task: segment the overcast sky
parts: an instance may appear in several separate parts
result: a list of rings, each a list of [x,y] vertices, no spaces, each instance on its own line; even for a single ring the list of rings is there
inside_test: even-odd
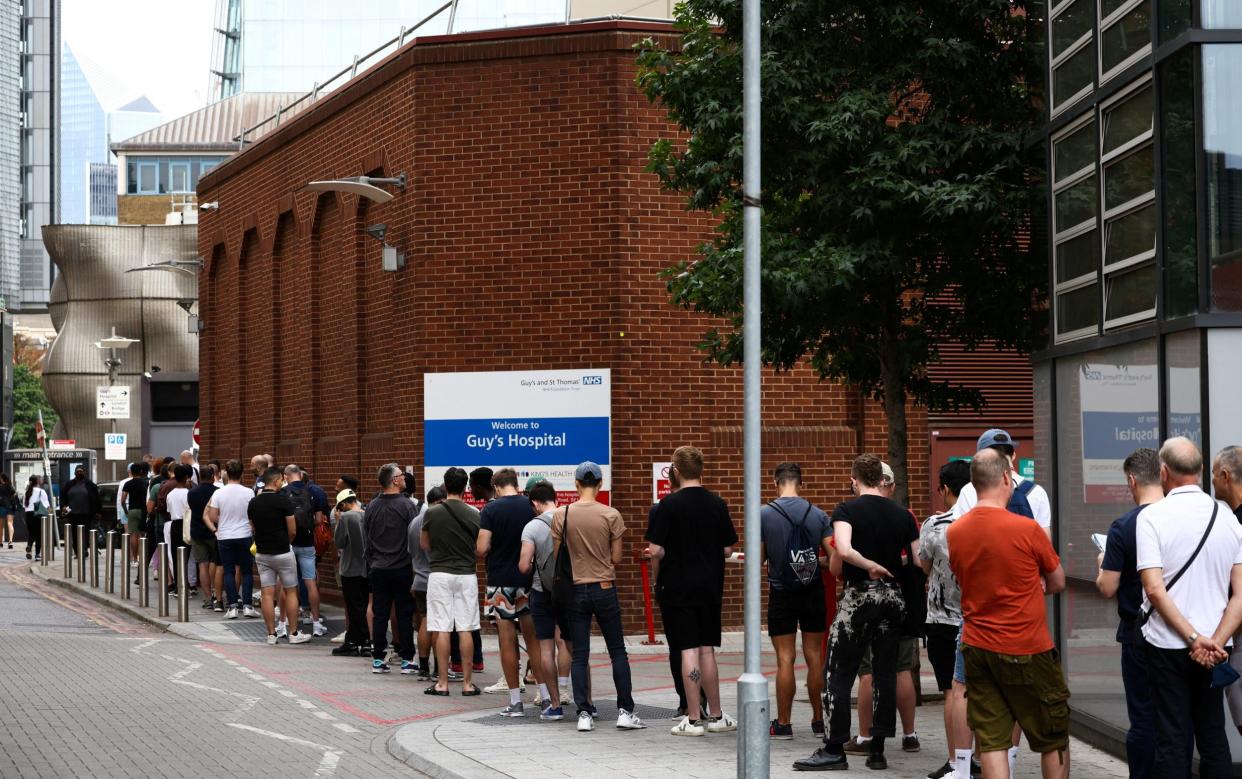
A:
[[[62,0],[62,41],[70,46],[85,70],[96,76],[92,81],[106,110],[145,94],[168,120],[202,107],[207,101],[215,0]]]

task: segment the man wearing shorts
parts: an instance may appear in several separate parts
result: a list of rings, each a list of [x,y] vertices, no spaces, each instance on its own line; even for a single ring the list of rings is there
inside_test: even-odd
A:
[[[316,556],[313,535],[313,528],[326,522],[328,508],[326,496],[321,489],[309,483],[300,467],[294,463],[284,467],[285,485],[283,492],[290,499],[296,510],[300,508],[311,515],[309,524],[298,526],[292,545],[299,571],[299,591],[300,601],[310,612],[313,636],[323,636],[327,634],[327,628],[320,615],[320,597],[317,585]],[[296,621],[297,611],[285,614],[287,620]]]
[[[1007,510],[1014,488],[1008,458],[1002,453],[987,449],[976,454],[969,469],[978,500],[976,506],[949,527],[947,534],[951,568],[960,585],[964,627],[962,650],[969,687],[968,722],[975,734],[985,779],[1010,776],[1008,758],[1015,722],[1020,725],[1033,751],[1040,753],[1043,779],[1062,779],[1069,775],[1069,696],[1058,655],[1048,630],[1044,592],[1053,595],[1065,589],[1065,572],[1046,534],[1030,519]]]
[[[773,474],[780,496],[762,508],[761,516],[764,555],[768,568],[769,594],[767,618],[768,632],[777,657],[776,700],[777,704],[776,718],[770,723],[770,737],[779,740],[793,739],[791,717],[792,703],[796,687],[794,667],[796,659],[796,641],[799,628],[802,632],[802,648],[807,667],[806,683],[812,710],[812,731],[821,738],[824,732],[822,706],[823,678],[823,635],[826,629],[826,608],[824,586],[818,556],[820,548],[827,550],[832,530],[827,514],[797,494],[802,483],[801,468],[797,463],[781,463]]]
[[[260,574],[262,614],[268,634],[267,643],[274,646],[277,642],[274,598],[277,584],[283,588],[283,613],[297,614],[297,567],[291,544],[296,532],[293,504],[279,491],[283,484],[283,473],[279,468],[269,467],[263,474],[264,489],[247,504],[247,513],[257,553],[256,560]],[[298,623],[294,619],[288,639],[289,644],[298,644],[310,641],[310,634],[298,630]]]
[[[676,470],[681,488],[661,501],[647,529],[648,552],[653,566],[669,650],[680,652],[688,713],[669,731],[676,736],[697,736],[736,730],[737,721],[723,711],[720,698],[719,675],[715,652],[721,641],[721,613],[724,578],[724,558],[730,555],[738,539],[725,501],[702,486],[703,454],[695,447],[683,446],[674,451],[671,467]],[[707,696],[709,721],[700,720],[702,697]]]
[[[192,555],[198,566],[199,578],[203,592],[203,608],[224,613],[225,597],[222,590],[223,577],[214,525],[209,524],[205,516],[205,511],[211,497],[219,488],[215,485],[215,467],[209,464],[200,467],[200,483],[189,491],[187,498],[191,514],[191,524],[190,528]]]
[[[146,476],[149,467],[144,463],[136,463],[129,466],[130,476],[120,494],[120,502],[124,507],[127,520],[127,529],[130,535],[130,545],[131,559],[138,560],[140,556],[140,543],[145,534],[146,514],[145,506],[148,483]]]
[[[528,602],[532,576],[521,572],[518,567],[523,531],[534,515],[530,499],[518,491],[516,471],[504,467],[493,474],[492,484],[496,497],[481,509],[479,516],[479,532],[476,545],[478,556],[486,561],[487,579],[485,613],[497,626],[501,665],[510,700],[509,705],[500,712],[501,716],[514,717],[524,716],[517,631],[520,626],[527,647],[533,649],[538,644]],[[540,681],[540,710],[551,704],[548,687]],[[537,680],[543,679],[537,653],[530,653],[531,665]]]
[[[430,566],[427,594],[428,630],[434,634],[438,676],[436,683],[424,690],[428,695],[447,696],[450,647],[449,634],[457,632],[463,657],[472,656],[474,647],[472,632],[480,628],[476,561],[479,521],[478,511],[464,502],[463,498],[469,479],[464,469],[454,467],[447,470],[444,477],[444,487],[447,497],[442,503],[429,508],[423,521],[420,543],[429,554]],[[475,696],[481,693],[472,680],[473,666],[463,663],[462,696]]]

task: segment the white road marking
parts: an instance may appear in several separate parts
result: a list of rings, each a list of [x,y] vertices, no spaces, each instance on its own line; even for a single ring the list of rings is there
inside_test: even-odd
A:
[[[326,712],[317,710],[311,712],[312,715],[320,719],[327,720],[335,720],[336,718],[332,715]]]
[[[271,738],[308,747],[319,749],[324,751],[320,764],[314,775],[318,777],[332,777],[340,761],[342,752],[334,747],[327,746],[306,740],[238,723],[227,723],[231,727],[255,733]]]
[[[360,731],[356,728],[348,724],[337,722],[339,723],[333,723],[333,727],[343,732],[348,733],[359,733]]]

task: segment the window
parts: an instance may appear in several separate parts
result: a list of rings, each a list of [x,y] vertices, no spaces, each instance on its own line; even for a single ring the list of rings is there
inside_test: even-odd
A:
[[[1242,117],[1238,109],[1237,86],[1242,75],[1242,45],[1208,45],[1203,47],[1203,110],[1204,166],[1207,194],[1207,249],[1211,271],[1211,296],[1213,308],[1218,311],[1242,311]]]
[[[1151,0],[1100,0],[1100,66],[1101,82],[1106,81],[1125,67],[1137,61],[1151,51]]]
[[[201,176],[224,160],[224,156],[182,157],[172,157],[158,156],[138,157],[130,156],[127,161],[127,193],[132,194],[157,194],[194,192]]]
[[[1050,80],[1052,87],[1052,112],[1055,114],[1087,93],[1094,84],[1096,54],[1092,36],[1093,12],[1091,0],[1063,0],[1052,8],[1049,20],[1049,42]]]
[[[1199,309],[1199,284],[1198,261],[1196,160],[1195,97],[1194,90],[1186,87],[1193,83],[1195,62],[1198,52],[1187,47],[1161,64],[1159,73],[1164,97],[1161,126],[1164,247],[1163,263],[1165,296],[1162,317],[1172,318],[1196,313]]]
[[[1154,266],[1156,230],[1155,207],[1155,178],[1153,139],[1153,89],[1149,79],[1129,87],[1101,109],[1100,131],[1103,186],[1103,220],[1102,253],[1104,277],[1104,318],[1106,327],[1120,326],[1152,317],[1155,313],[1156,283]]]
[[[191,184],[191,164],[187,161],[169,162],[170,184],[170,192],[181,193],[193,191],[193,187]]]
[[[159,167],[157,163],[153,162],[137,162],[137,194],[159,194],[158,181]]]
[[[1057,341],[1095,334],[1099,323],[1099,243],[1097,234],[1096,123],[1089,113],[1053,140],[1053,212],[1055,287],[1054,318]]]
[[[1201,23],[1204,28],[1215,29],[1235,29],[1242,28],[1242,5],[1235,0],[1198,0],[1201,4]]]

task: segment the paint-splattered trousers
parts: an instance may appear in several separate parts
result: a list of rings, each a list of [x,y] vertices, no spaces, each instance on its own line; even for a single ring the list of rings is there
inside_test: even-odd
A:
[[[905,606],[901,590],[895,582],[875,581],[846,585],[830,630],[823,703],[828,724],[826,743],[842,744],[851,738],[851,693],[864,651],[871,648],[873,674],[872,725],[871,737],[893,737],[895,732],[896,708],[896,672],[901,624],[904,616]]]

